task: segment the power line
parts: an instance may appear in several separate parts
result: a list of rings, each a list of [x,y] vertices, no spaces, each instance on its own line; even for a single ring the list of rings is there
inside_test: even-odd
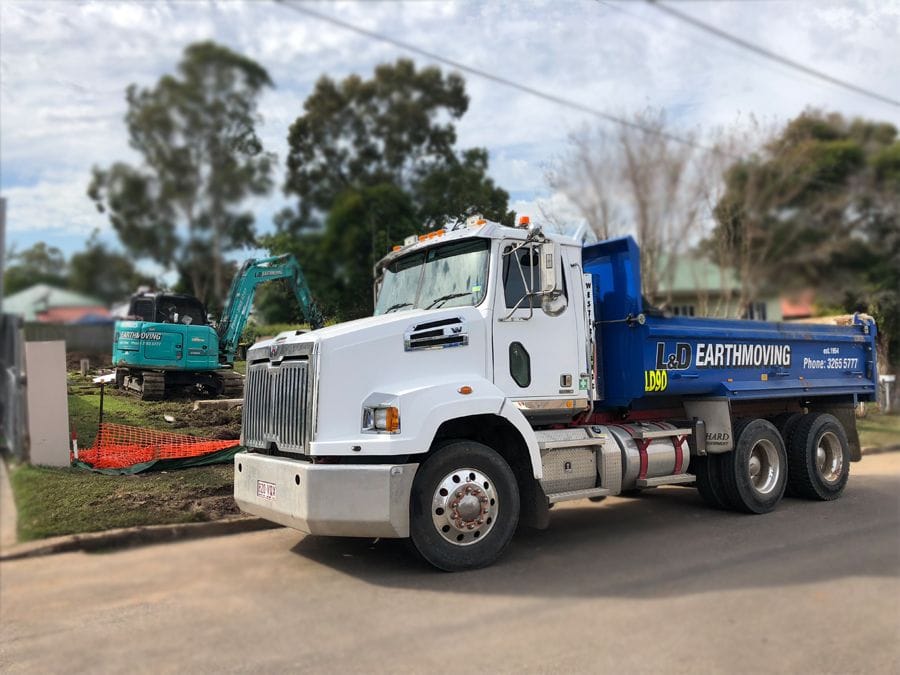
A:
[[[648,4],[657,9],[695,27],[764,57],[829,83],[893,106],[900,107],[900,101],[845,81],[768,50],[732,34],[697,19],[657,0],[645,0]]]
[[[595,116],[606,121],[637,130],[706,152],[739,161],[745,161],[745,157],[727,152],[718,147],[711,147],[680,136],[620,117],[573,100],[558,96],[486,71],[470,66],[381,33],[360,27],[332,16],[313,10],[306,6],[302,6],[291,0],[271,0],[286,8],[369,38],[389,44],[468,73],[523,92],[561,106]],[[832,183],[814,178],[808,184],[830,187]]]
[[[570,109],[585,113],[615,124],[634,129],[678,143],[708,152],[728,156],[719,149],[698,143],[694,140],[656,129],[638,122],[626,119],[576,101],[541,90],[457,61],[381,33],[361,27],[288,0],[272,0],[288,9],[331,24],[366,37],[390,44],[399,48],[452,67],[456,69],[523,92],[533,96]]]

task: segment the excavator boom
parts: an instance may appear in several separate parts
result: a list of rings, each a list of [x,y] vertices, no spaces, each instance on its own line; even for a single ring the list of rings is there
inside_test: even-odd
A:
[[[323,319],[312,297],[301,268],[295,257],[291,254],[247,260],[233,279],[217,329],[219,341],[219,358],[221,363],[233,363],[240,338],[247,321],[258,286],[272,281],[283,280],[289,285],[305,317],[313,329],[320,328],[323,324]]]

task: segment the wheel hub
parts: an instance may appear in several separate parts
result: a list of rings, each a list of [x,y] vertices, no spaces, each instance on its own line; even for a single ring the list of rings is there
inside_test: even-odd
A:
[[[780,461],[778,453],[772,442],[766,439],[758,441],[751,451],[748,460],[748,472],[752,486],[759,494],[768,494],[774,490],[778,483],[781,471]]]
[[[817,470],[820,476],[825,482],[834,483],[840,479],[842,472],[844,459],[843,454],[842,445],[835,434],[827,430],[819,439],[816,450],[816,462]]]
[[[463,546],[472,544],[487,535],[494,525],[499,509],[499,500],[492,481],[488,476],[479,470],[468,468],[462,468],[448,474],[437,484],[432,501],[432,515],[434,526],[445,540],[455,545]]]

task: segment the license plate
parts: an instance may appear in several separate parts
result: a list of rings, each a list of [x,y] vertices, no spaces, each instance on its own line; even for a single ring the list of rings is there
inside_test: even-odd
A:
[[[276,495],[276,484],[267,482],[258,479],[257,484],[257,497],[269,500],[274,500]]]

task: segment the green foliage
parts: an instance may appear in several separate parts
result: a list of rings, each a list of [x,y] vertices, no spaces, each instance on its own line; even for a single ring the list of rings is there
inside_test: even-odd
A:
[[[336,198],[322,229],[296,238],[284,234],[273,237],[273,243],[281,250],[293,253],[300,261],[321,310],[326,317],[345,320],[371,315],[373,310],[372,283],[374,265],[394,243],[417,231],[417,226],[412,202],[406,193],[391,183],[354,190],[346,190]]]
[[[142,285],[151,286],[155,285],[155,280],[151,277],[138,273],[129,257],[109,249],[99,238],[99,234],[96,230],[87,242],[85,249],[72,255],[69,263],[68,276],[68,287],[72,289],[98,298],[109,304],[126,299]]]
[[[126,115],[130,144],[144,160],[138,167],[119,162],[106,169],[96,168],[87,193],[101,212],[108,212],[110,221],[127,249],[135,256],[147,256],[165,265],[175,265],[196,296],[215,305],[221,304],[225,290],[222,253],[254,242],[254,220],[252,212],[240,210],[240,205],[248,196],[266,194],[270,189],[274,156],[264,151],[255,129],[259,121],[257,102],[264,89],[273,85],[266,71],[254,61],[210,41],[187,46],[176,75],[164,75],[153,88],[144,89],[132,84],[127,90],[128,111]]]
[[[485,149],[456,150],[455,122],[464,114],[469,104],[462,77],[456,74],[444,75],[436,66],[417,70],[412,61],[403,59],[377,67],[371,80],[352,75],[339,82],[323,76],[304,105],[304,112],[290,128],[285,192],[298,198],[297,211],[283,213],[277,222],[279,232],[265,242],[274,252],[293,252],[300,261],[319,304],[327,316],[349,319],[369,314],[372,309],[371,286],[373,264],[393,245],[417,230],[432,229],[475,212],[511,224],[515,215],[508,211],[508,195],[487,176],[488,157]],[[277,291],[267,289],[260,302],[265,320],[287,319],[278,309]]]
[[[38,242],[31,247],[20,252],[10,251],[4,275],[4,294],[11,295],[39,283],[43,283],[59,287],[66,287],[66,264],[64,255],[60,249],[42,242]]]
[[[767,279],[771,288],[815,287],[821,304],[842,306],[845,311],[866,311],[877,317],[883,348],[900,357],[900,142],[896,126],[862,119],[848,120],[839,115],[807,111],[791,122],[757,154],[732,165],[725,174],[726,190],[715,209],[717,224],[711,243],[751,263],[743,266],[741,273]]]

